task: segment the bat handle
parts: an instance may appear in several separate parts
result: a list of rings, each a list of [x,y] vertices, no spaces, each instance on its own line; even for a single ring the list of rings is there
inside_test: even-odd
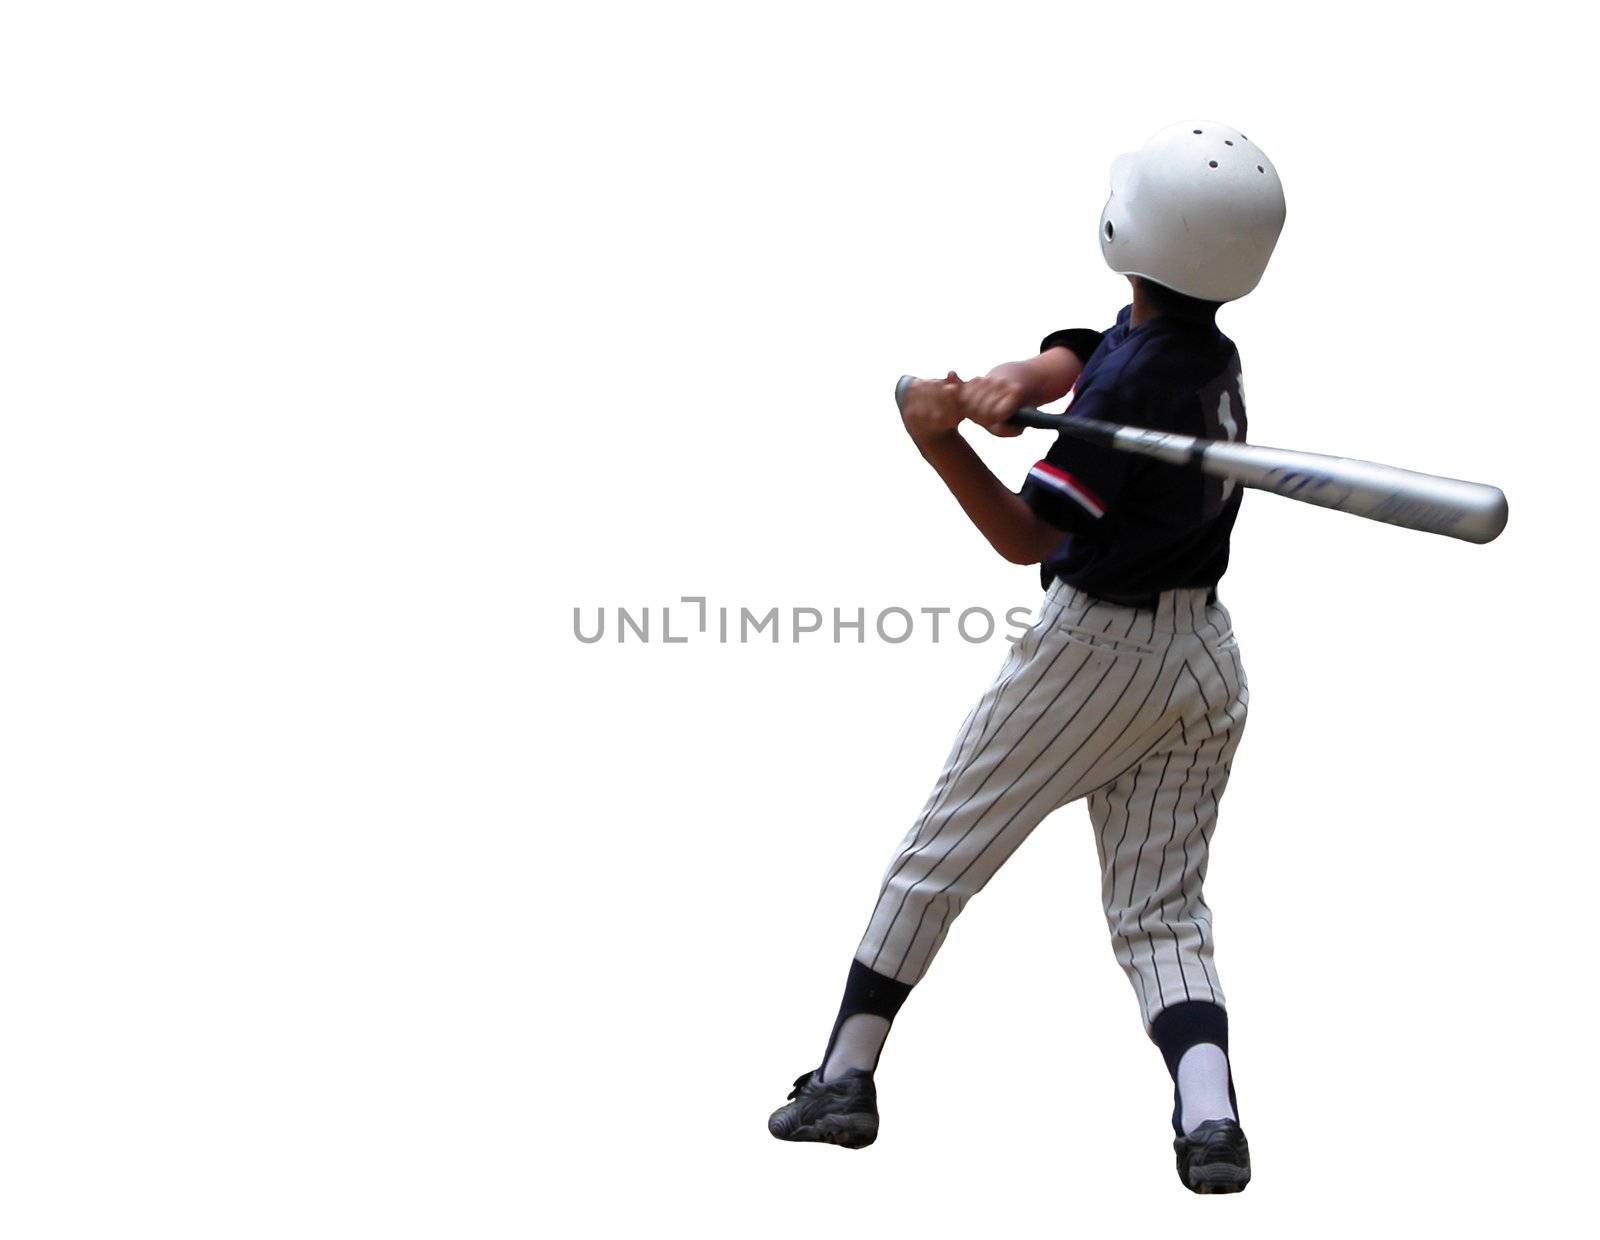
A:
[[[1065,421],[1063,415],[1047,413],[1031,407],[1021,407],[1008,420],[1009,425],[1041,429],[1061,430]]]
[[[1042,412],[1033,408],[1025,407],[1017,410],[1009,420],[1012,425],[1044,429],[1061,429],[1063,420],[1061,416]],[[915,375],[902,375],[897,382],[895,388],[895,401],[898,409],[903,410],[905,398],[911,386],[918,381]]]

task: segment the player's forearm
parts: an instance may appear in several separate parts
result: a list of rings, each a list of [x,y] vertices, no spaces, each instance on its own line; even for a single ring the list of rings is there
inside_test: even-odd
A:
[[[1059,544],[1063,532],[1038,517],[1018,495],[1006,488],[956,430],[916,441],[923,456],[937,472],[968,517],[1001,556],[1014,564],[1036,564]]]
[[[1047,394],[1044,390],[1044,377],[1030,362],[1008,362],[992,368],[984,377],[1014,384],[1019,390],[1020,404],[1031,406],[1046,403],[1060,394]]]
[[[1076,355],[1064,348],[1053,348],[1037,356],[1023,360],[1004,363],[990,370],[984,378],[1013,384],[1018,388],[1020,404],[1031,406],[1046,404],[1065,395],[1072,387],[1082,369],[1082,363]]]

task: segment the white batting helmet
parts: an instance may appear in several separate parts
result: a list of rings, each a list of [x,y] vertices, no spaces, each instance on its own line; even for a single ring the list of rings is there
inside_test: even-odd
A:
[[[1100,247],[1109,266],[1118,273],[1141,276],[1193,298],[1223,302],[1244,296],[1258,284],[1283,226],[1286,210],[1280,179],[1267,155],[1235,128],[1215,122],[1193,121],[1173,125],[1157,133],[1140,150],[1120,156],[1112,165],[1111,192],[1100,221]]]

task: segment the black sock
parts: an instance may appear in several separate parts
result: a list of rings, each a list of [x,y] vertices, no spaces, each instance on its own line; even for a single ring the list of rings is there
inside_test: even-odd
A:
[[[911,991],[911,986],[875,972],[854,959],[851,965],[843,998],[823,1059],[823,1069],[827,1070],[837,1048],[841,1051],[841,1061],[830,1075],[837,1076],[840,1071],[852,1069],[871,1071],[875,1069],[883,1041],[892,1022]],[[857,1024],[852,1032],[860,1036],[847,1037],[845,1046],[840,1046],[841,1033],[853,1016],[876,1017],[880,1020]]]
[[[1178,1067],[1185,1053],[1195,1045],[1214,1044],[1226,1055],[1228,1050],[1228,1020],[1226,1010],[1218,1005],[1206,1002],[1183,1002],[1167,1008],[1157,1015],[1150,1028],[1150,1036],[1161,1052],[1174,1084],[1174,1098],[1173,1127],[1180,1136],[1185,1135],[1182,1124],[1182,1097],[1178,1087]],[[1236,1116],[1239,1112],[1230,1071],[1228,1082],[1228,1096]]]

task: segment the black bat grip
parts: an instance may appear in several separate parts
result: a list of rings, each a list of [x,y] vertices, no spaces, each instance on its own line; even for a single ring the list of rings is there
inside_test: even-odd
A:
[[[1024,407],[1018,409],[1008,420],[1009,424],[1028,428],[1060,430],[1065,419],[1062,415],[1047,413],[1031,407]]]

